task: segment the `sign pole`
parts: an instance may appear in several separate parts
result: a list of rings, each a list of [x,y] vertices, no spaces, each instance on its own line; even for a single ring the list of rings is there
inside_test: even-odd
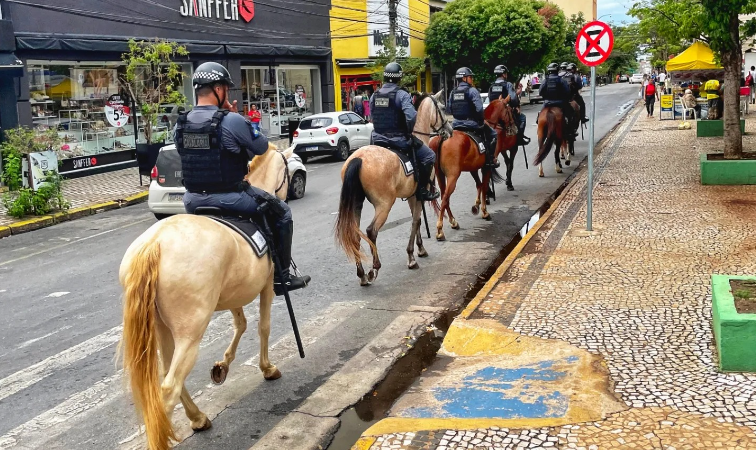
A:
[[[591,106],[589,128],[589,142],[588,165],[588,177],[587,200],[587,223],[586,227],[587,231],[592,231],[592,196],[593,186],[594,164],[594,136],[595,120],[596,98],[595,94],[596,88],[596,70],[595,66],[591,66]]]

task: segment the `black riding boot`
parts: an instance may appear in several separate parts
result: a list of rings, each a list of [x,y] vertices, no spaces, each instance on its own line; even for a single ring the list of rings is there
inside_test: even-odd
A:
[[[484,144],[486,151],[486,165],[490,167],[498,168],[500,165],[498,159],[494,159],[495,157],[496,143],[497,140],[495,135],[491,137],[487,130],[484,130],[483,134]]]
[[[526,145],[530,143],[530,138],[524,135],[526,125],[524,120],[521,120],[518,126],[518,140],[517,144],[518,146],[522,146]]]
[[[274,236],[277,256],[278,260],[281,265],[280,271],[276,268],[274,280],[274,288],[275,294],[279,296],[284,294],[281,279],[285,282],[288,291],[292,291],[307,286],[311,279],[310,276],[293,276],[290,274],[291,258],[291,250],[293,235],[293,223],[289,222],[274,230]],[[278,277],[279,271],[281,274],[281,278]]]
[[[423,201],[432,201],[440,197],[439,191],[427,189],[430,182],[431,173],[435,163],[429,163],[427,164],[419,164],[418,171],[418,185],[416,193],[417,199]]]

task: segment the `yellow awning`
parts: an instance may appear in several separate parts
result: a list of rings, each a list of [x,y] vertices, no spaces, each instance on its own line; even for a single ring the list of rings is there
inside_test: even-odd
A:
[[[696,41],[687,49],[682,53],[666,63],[666,70],[669,72],[687,70],[719,69],[723,68],[715,62],[714,53],[704,42]]]

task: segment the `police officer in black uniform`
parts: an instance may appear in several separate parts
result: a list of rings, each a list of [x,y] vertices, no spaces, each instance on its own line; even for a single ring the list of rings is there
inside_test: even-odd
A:
[[[564,78],[558,74],[559,66],[555,63],[551,63],[547,68],[548,75],[542,84],[539,90],[539,94],[544,100],[544,107],[551,106],[559,106],[562,110],[565,117],[571,117],[573,113],[571,106],[569,104],[571,96],[570,88]]]
[[[569,63],[567,62],[562,62],[559,66],[559,70],[558,74],[560,77],[564,77],[567,73],[567,67],[568,69]]]
[[[451,92],[447,106],[447,110],[453,115],[454,119],[452,125],[454,129],[470,129],[482,132],[485,147],[486,147],[487,164],[494,165],[493,159],[495,148],[496,134],[494,130],[485,123],[484,118],[483,102],[479,92],[473,85],[474,81],[474,74],[468,67],[461,67],[456,73],[455,77],[459,82],[457,87]]]
[[[421,141],[412,135],[416,120],[417,113],[412,104],[412,96],[397,85],[403,74],[401,66],[395,62],[391,62],[384,67],[384,83],[379,90],[374,93],[370,100],[370,110],[374,129],[372,135],[372,142],[376,145],[395,148],[407,152],[415,150],[418,164],[418,181],[417,198],[423,201],[430,201],[439,197],[439,193],[428,189],[432,172],[436,157],[432,150]]]
[[[219,63],[209,62],[198,66],[192,79],[198,103],[191,112],[179,115],[175,131],[175,142],[182,161],[183,181],[186,191],[184,202],[187,212],[192,213],[200,206],[218,207],[228,211],[254,217],[259,214],[258,209],[261,204],[268,203],[267,217],[272,226],[277,254],[282,267],[276,271],[275,288],[276,295],[283,295],[282,282],[286,284],[289,291],[305,287],[310,280],[309,276],[298,277],[290,275],[291,252],[293,225],[291,211],[287,204],[264,190],[249,185],[245,179],[250,159],[267,151],[269,141],[236,112],[236,100],[231,105],[228,100],[228,91],[234,84],[228,71]],[[277,276],[280,271],[283,279]]]
[[[581,120],[584,124],[590,120],[586,116],[586,107],[585,102],[580,92],[583,87],[582,78],[576,74],[577,65],[573,63],[569,63],[567,67],[567,71],[571,74],[574,84],[573,96],[575,100],[580,107],[580,114]]]
[[[495,66],[494,73],[498,77],[490,87],[488,93],[489,102],[502,98],[512,107],[513,115],[518,127],[518,145],[527,145],[531,139],[524,135],[526,124],[526,116],[520,113],[520,99],[513,84],[507,80],[508,76],[508,70],[506,66],[502,65]]]

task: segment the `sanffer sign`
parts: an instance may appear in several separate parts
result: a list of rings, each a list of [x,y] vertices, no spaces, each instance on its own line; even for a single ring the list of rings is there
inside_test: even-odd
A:
[[[181,0],[180,13],[183,16],[190,16],[238,21],[241,17],[244,21],[249,22],[254,18],[254,5],[253,0]]]

